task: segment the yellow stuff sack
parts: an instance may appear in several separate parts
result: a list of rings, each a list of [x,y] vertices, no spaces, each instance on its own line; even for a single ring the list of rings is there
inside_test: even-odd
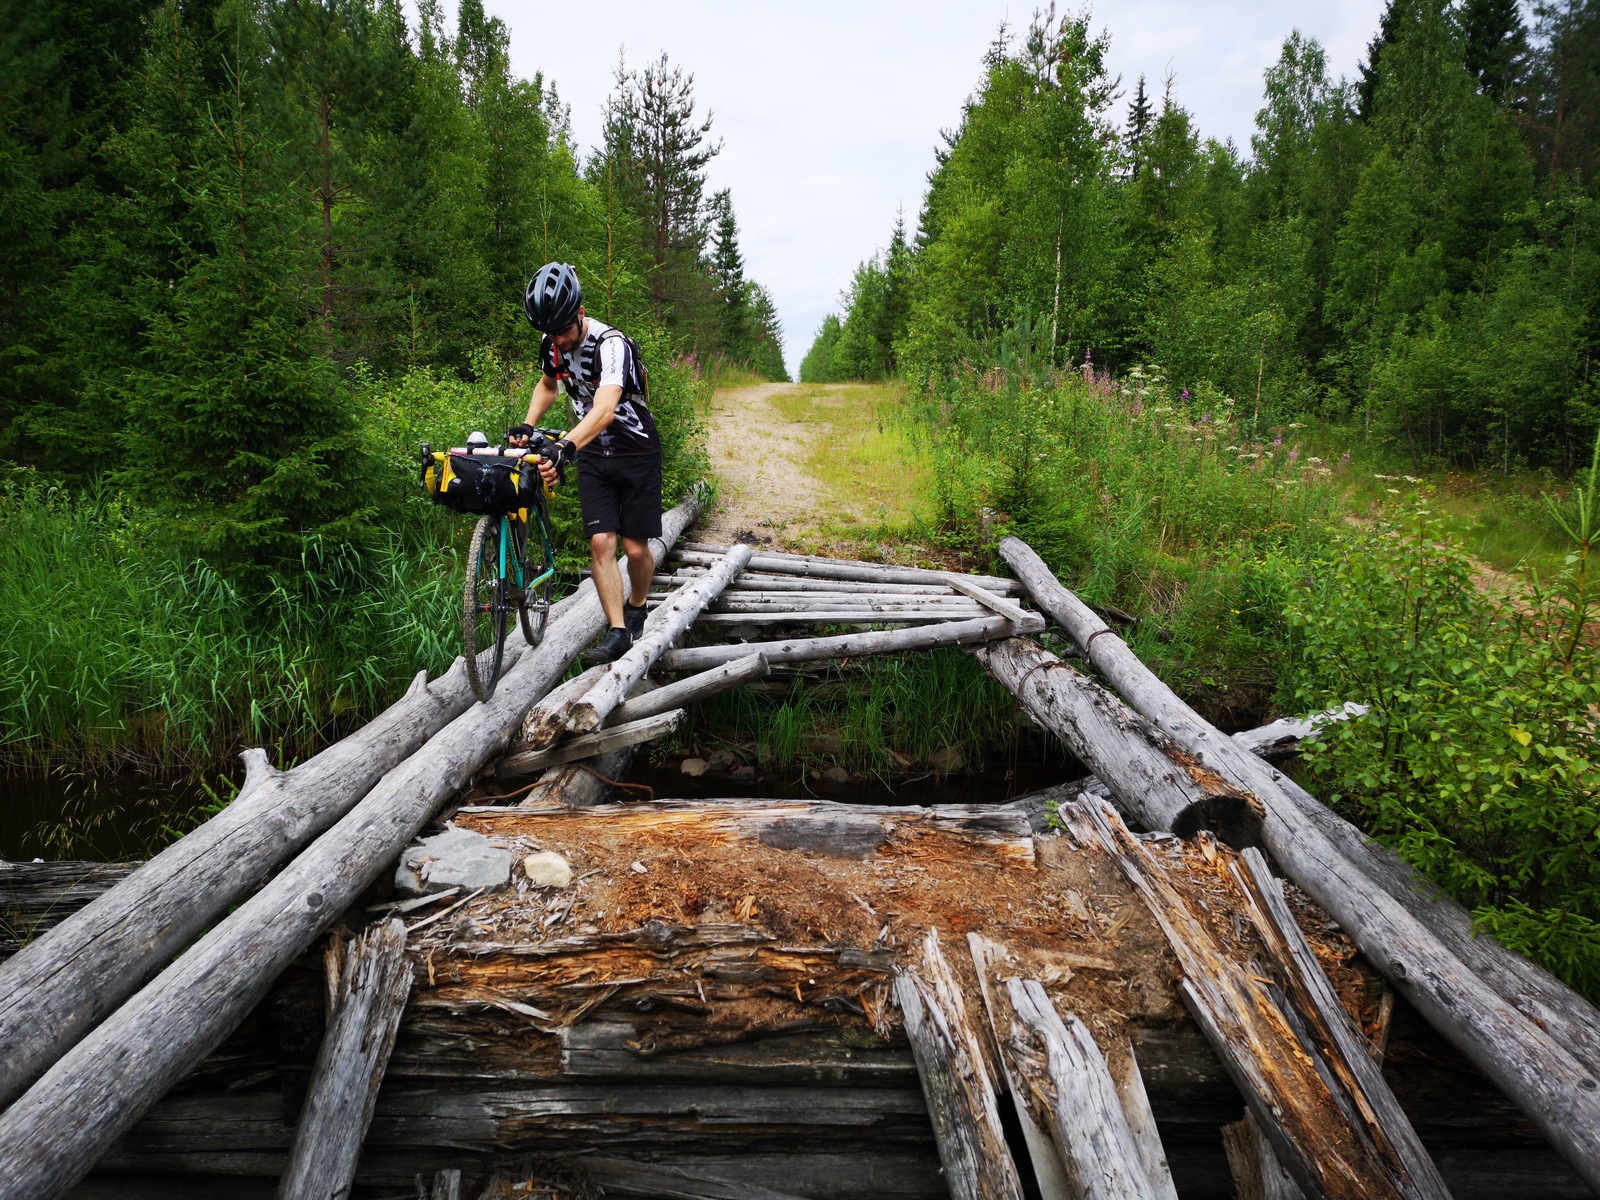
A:
[[[524,484],[521,477],[522,459],[435,452],[432,456],[434,462],[424,470],[423,485],[433,501],[457,512],[479,514],[512,512],[524,506],[521,495]]]

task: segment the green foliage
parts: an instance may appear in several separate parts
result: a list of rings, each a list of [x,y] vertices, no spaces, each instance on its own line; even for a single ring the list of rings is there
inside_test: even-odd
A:
[[[1328,797],[1466,904],[1501,938],[1595,995],[1600,976],[1596,923],[1600,918],[1600,761],[1592,715],[1600,698],[1600,663],[1591,644],[1562,638],[1562,620],[1550,621],[1555,595],[1538,589],[1525,597],[1501,597],[1474,586],[1474,565],[1443,533],[1438,518],[1424,503],[1402,522],[1344,534],[1304,581],[1296,577],[1286,615],[1295,633],[1294,702],[1308,711],[1353,698],[1370,706],[1366,716],[1331,728],[1308,749],[1307,764]],[[1586,613],[1568,609],[1564,619],[1581,633]]]

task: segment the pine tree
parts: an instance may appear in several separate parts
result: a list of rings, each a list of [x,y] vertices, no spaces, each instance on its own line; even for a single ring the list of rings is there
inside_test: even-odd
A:
[[[720,318],[720,348],[734,361],[748,361],[752,351],[750,298],[744,273],[743,257],[738,245],[737,225],[729,191],[724,189],[714,194],[708,207],[712,215],[713,252],[710,266]]]
[[[1512,105],[1518,102],[1526,81],[1528,46],[1527,32],[1522,19],[1520,0],[1465,0],[1460,11],[1459,20],[1464,34],[1466,67],[1477,80],[1480,92],[1502,105]]]
[[[1152,120],[1153,112],[1146,90],[1145,76],[1141,74],[1138,79],[1135,96],[1130,105],[1125,139],[1131,167],[1131,179],[1136,182],[1143,164],[1144,142]]]

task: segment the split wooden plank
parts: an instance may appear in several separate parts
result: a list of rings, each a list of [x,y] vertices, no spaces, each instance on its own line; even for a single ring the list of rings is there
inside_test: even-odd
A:
[[[1016,628],[1013,622],[996,615],[964,621],[938,623],[912,629],[858,633],[811,639],[797,639],[687,648],[667,652],[660,660],[661,669],[669,671],[700,671],[755,653],[762,654],[773,665],[899,652],[940,646],[963,645],[1009,636]]]
[[[1294,1026],[1303,1024],[1297,1011],[1281,1003],[1258,976],[1230,958],[1196,914],[1195,902],[1157,858],[1126,830],[1110,806],[1088,798],[1063,814],[1074,838],[1107,851],[1144,899],[1165,933],[1185,973],[1179,989],[1188,1008],[1245,1098],[1248,1107],[1276,1149],[1280,1161],[1308,1194],[1339,1200],[1391,1197],[1448,1196],[1411,1176],[1391,1153],[1386,1136],[1366,1118],[1375,1109],[1371,1101],[1354,1099],[1340,1074],[1331,1069],[1314,1040],[1300,1036]],[[1280,974],[1293,969],[1293,964],[1273,963]]]
[[[924,940],[920,968],[896,978],[894,996],[902,1011],[934,1129],[940,1157],[953,1200],[1021,1200],[1022,1190],[1018,1173],[1007,1146],[992,1079],[959,986],[940,947],[937,930],[930,930]]]
[[[905,568],[884,564],[869,563],[863,560],[813,555],[805,555],[786,552],[758,549],[755,554],[757,559],[802,563],[819,568],[835,567],[917,572],[932,582],[954,574],[1001,594],[1020,590],[1021,586],[1017,580],[1003,577],[972,575],[922,568]],[[694,542],[685,542],[677,549],[680,554],[716,554],[726,552],[726,547]],[[753,564],[751,569],[758,572],[764,568]]]
[[[1107,1062],[1127,1123],[1153,1194],[1161,1200],[1178,1200],[1170,1167],[1161,1140],[1134,1047],[1128,1042],[1112,1050]]]
[[[1265,859],[1257,849],[1247,848],[1237,860],[1229,858],[1230,870],[1249,903],[1248,911],[1253,924],[1277,963],[1290,969],[1281,971],[1280,980],[1324,1063],[1334,1072],[1343,1091],[1360,1110],[1360,1117],[1382,1151],[1396,1163],[1397,1173],[1412,1180],[1406,1194],[1442,1200],[1450,1195],[1432,1160],[1381,1073],[1369,1043],[1349,1018],[1306,938],[1290,912],[1279,881],[1273,877]]]
[[[973,615],[979,615],[990,611],[975,602],[958,595],[941,596],[886,597],[878,594],[820,593],[805,594],[775,593],[750,596],[745,594],[723,595],[706,613],[722,613],[796,612],[810,610],[855,610],[859,611],[936,610]]]
[[[842,560],[822,560],[805,557],[757,553],[750,559],[749,569],[754,571],[805,576],[811,578],[882,583],[947,584],[950,573],[928,569],[894,567]],[[979,586],[1001,595],[1016,594],[1020,587],[1016,580],[990,576],[965,576]],[[673,561],[708,566],[724,552],[683,551],[672,555]]]
[[[904,597],[931,596],[949,597],[952,592],[946,583],[938,582],[906,584],[863,581],[816,579],[803,577],[767,574],[747,570],[729,584],[728,592],[732,594],[764,593],[804,594],[813,593],[894,595]],[[703,577],[703,569],[696,568],[671,574],[654,575],[651,586],[673,588]],[[660,598],[663,593],[653,592],[654,597]]]
[[[622,725],[617,725],[596,733],[570,738],[551,747],[508,756],[495,769],[499,778],[512,778],[538,773],[550,767],[582,760],[653,740],[675,731],[686,717],[686,710],[680,708]]]
[[[411,967],[405,955],[406,930],[403,922],[395,918],[371,928],[359,938],[351,939],[343,955],[333,1018],[320,1046],[287,1167],[280,1183],[279,1200],[332,1200],[347,1197],[355,1177],[357,1162],[412,981]]]
[[[608,724],[613,726],[637,720],[688,705],[765,677],[771,673],[770,664],[762,654],[749,654],[707,671],[681,679],[656,689],[645,695],[631,697],[609,715]]]
[[[951,588],[1003,616],[1021,625],[1036,617],[1036,614],[1029,613],[1013,602],[987,589],[959,574],[949,573],[946,578]]]
[[[921,607],[910,609],[891,607],[874,610],[858,608],[736,611],[703,613],[696,624],[709,626],[754,626],[784,624],[838,625],[883,625],[927,622],[973,620],[987,611],[978,606],[965,609],[932,609]]]
[[[1093,665],[1115,685],[1133,708],[1162,729],[1192,760],[1223,776],[1260,806],[1262,838],[1281,869],[1335,919],[1373,964],[1458,1051],[1494,1082],[1522,1109],[1591,1188],[1600,1191],[1600,1010],[1535,965],[1474,930],[1471,915],[1294,783],[1216,730],[1172,693],[1092,611],[1056,581],[1037,555],[1018,539],[1006,538],[999,547],[1041,606],[1068,632]]]
[[[1015,1019],[1001,1050],[1010,1056],[1016,1071],[1025,1078],[1029,1097],[1049,1116],[1050,1130],[1075,1194],[1085,1200],[1154,1200],[1159,1194],[1147,1178],[1140,1149],[1129,1126],[1108,1066],[1087,1027],[1075,1016],[1060,1017],[1038,980],[1010,979],[1005,986]]]
[[[447,1169],[435,1172],[427,1194],[427,1200],[462,1200],[462,1172],[458,1169]],[[418,1177],[419,1198],[422,1194],[422,1179]]]
[[[555,743],[566,732],[566,722],[573,704],[600,680],[609,668],[602,664],[587,669],[575,677],[560,684],[533,706],[523,720],[520,741],[528,751],[541,750]]]
[[[571,706],[566,728],[571,732],[587,733],[598,728],[612,710],[624,702],[629,692],[674,641],[686,633],[703,611],[751,559],[750,546],[737,545],[721,558],[703,578],[682,588],[650,616],[643,633],[620,658],[613,662],[599,681]]]
[[[540,645],[523,654],[487,703],[474,704],[380,781],[343,818],[256,894],[208,931],[171,966],[56,1062],[0,1119],[0,1198],[59,1196],[86,1174],[106,1148],[136,1122],[141,1114],[219,1044],[257,1003],[280,972],[312,943],[415,836],[441,806],[504,749],[528,708],[554,685],[576,654],[600,632],[605,618],[591,582],[584,584],[549,627]],[[664,539],[654,549],[663,554],[699,510],[698,492],[663,517]]]
[[[1270,1143],[1252,1114],[1248,1112],[1240,1121],[1224,1126],[1222,1130],[1225,1151],[1235,1182],[1238,1200],[1307,1200],[1306,1194],[1278,1161]]]

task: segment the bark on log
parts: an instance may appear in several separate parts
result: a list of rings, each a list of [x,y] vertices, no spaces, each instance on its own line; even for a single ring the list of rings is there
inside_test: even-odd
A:
[[[1246,1113],[1243,1119],[1223,1128],[1224,1147],[1236,1185],[1239,1200],[1307,1200],[1306,1194],[1279,1163],[1271,1146],[1252,1114]]]
[[[985,576],[920,568],[905,568],[850,559],[766,550],[756,550],[756,559],[804,564],[821,569],[833,567],[862,568],[878,571],[912,572],[922,576],[927,582],[947,582],[949,577],[954,575],[1002,595],[1019,593],[1023,587],[1017,580],[1004,577]],[[726,552],[727,548],[705,543],[685,542],[678,549],[679,554],[718,554]],[[753,563],[750,570],[757,573],[765,568]]]
[[[844,610],[874,612],[885,612],[922,609],[955,612],[967,615],[985,615],[988,609],[964,596],[950,594],[905,596],[888,594],[820,592],[805,594],[778,592],[751,592],[723,593],[706,614],[722,613],[800,612],[814,610]],[[1020,614],[1024,610],[1011,605]]]
[[[584,734],[597,729],[614,708],[623,703],[629,692],[670,645],[689,630],[706,606],[718,596],[727,584],[750,561],[751,549],[739,544],[716,563],[704,578],[684,587],[651,615],[642,635],[621,657],[611,664],[606,674],[573,705],[568,716],[567,730]]]
[[[772,664],[804,662],[896,652],[950,645],[964,645],[1010,636],[1017,627],[1005,618],[991,616],[966,621],[944,622],[914,629],[870,632],[818,638],[695,647],[671,651],[661,657],[660,666],[664,671],[700,671],[758,652]]]
[[[1260,984],[1263,970],[1283,979],[1296,970],[1293,961],[1248,969],[1233,961],[1200,919],[1197,896],[1191,896],[1181,873],[1170,870],[1127,831],[1109,807],[1089,799],[1065,817],[1076,840],[1105,849],[1144,897],[1183,967],[1180,993],[1289,1171],[1309,1195],[1355,1200],[1370,1197],[1448,1197],[1431,1168],[1419,1179],[1395,1153],[1389,1132],[1374,1124],[1378,1105],[1354,1089],[1353,1074],[1345,1064],[1331,1065],[1317,1039],[1304,1034],[1305,1016],[1291,1001],[1304,987],[1288,985],[1289,1004]]]
[[[753,555],[748,567],[752,571],[805,576],[810,578],[878,583],[943,584],[948,586],[951,573],[918,568],[903,568],[840,560],[826,560],[762,553]],[[1016,580],[990,576],[971,575],[962,577],[998,595],[1015,595],[1020,586]],[[712,552],[684,551],[672,555],[674,562],[708,566],[725,551]]]
[[[567,719],[572,705],[600,680],[608,669],[607,665],[601,664],[589,668],[574,678],[559,685],[530,709],[523,721],[520,741],[525,750],[532,751],[540,750],[554,744],[565,732]]]
[[[721,666],[658,688],[643,696],[633,696],[612,712],[609,718],[609,725],[622,724],[688,705],[765,677],[771,673],[771,666],[761,654],[750,654]]]
[[[49,862],[29,863],[0,860],[0,944],[14,939],[18,946],[0,950],[0,954],[11,953],[100,897],[138,868],[140,863]]]
[[[653,740],[675,731],[686,717],[686,711],[680,708],[623,725],[612,726],[600,732],[572,738],[545,749],[507,756],[495,770],[499,778],[512,778],[541,772],[552,766],[578,761]]]
[[[1026,544],[1009,537],[999,547],[1042,608],[1067,629],[1088,658],[1131,703],[1189,753],[1254,797],[1262,809],[1264,842],[1283,871],[1336,920],[1378,970],[1468,1059],[1523,1109],[1590,1187],[1600,1192],[1600,1013],[1574,992],[1486,937],[1473,938],[1469,915],[1414,885],[1415,875],[1324,808],[1313,797],[1202,720],[1143,665],[1126,645],[1060,584]]]
[[[203,937],[173,965],[63,1057],[0,1117],[0,1198],[54,1197],[86,1174],[100,1154],[160,1096],[219,1044],[261,997],[277,974],[325,930],[345,907],[392,862],[439,808],[506,745],[530,705],[552,687],[578,652],[602,630],[604,616],[591,582],[578,591],[535,649],[520,656],[489,702],[473,705],[384,778],[312,847]],[[698,493],[663,517],[664,544],[669,546],[699,511]]]
[[[1348,701],[1343,706],[1305,717],[1293,717],[1279,719],[1251,730],[1240,731],[1231,735],[1233,742],[1259,757],[1271,760],[1287,757],[1297,752],[1302,742],[1317,737],[1326,724],[1355,718],[1368,711],[1367,706]]]
[[[941,950],[936,930],[930,930],[924,941],[920,969],[898,976],[893,989],[912,1047],[951,1196],[956,1200],[998,1200],[1023,1197],[1020,1179],[1006,1143],[994,1087],[975,1026],[971,1022],[958,984]]]
[[[951,588],[942,582],[908,584],[819,579],[767,574],[747,570],[729,584],[728,594],[743,595],[750,593],[799,594],[893,595],[904,598],[927,597],[950,597]],[[672,574],[659,574],[652,577],[652,587],[674,588],[703,577],[703,568],[694,568]],[[659,600],[661,593],[652,593]]]
[[[1010,979],[1006,986],[1014,1021],[1002,1048],[1026,1082],[1027,1094],[1049,1118],[1049,1127],[1076,1195],[1088,1200],[1154,1200],[1159,1195],[1147,1178],[1137,1142],[1129,1126],[1108,1067],[1088,1028],[1073,1015],[1062,1020],[1038,980]]]
[[[932,609],[920,606],[915,608],[892,607],[879,609],[852,608],[759,610],[748,612],[720,612],[703,614],[698,623],[707,626],[754,626],[788,624],[880,626],[973,620],[985,616],[987,611],[977,606],[967,609]]]
[[[374,927],[350,942],[343,958],[335,1013],[320,1047],[300,1121],[279,1190],[279,1200],[341,1200],[349,1195],[361,1149],[412,981],[411,967],[405,956],[405,925],[395,918]]]

